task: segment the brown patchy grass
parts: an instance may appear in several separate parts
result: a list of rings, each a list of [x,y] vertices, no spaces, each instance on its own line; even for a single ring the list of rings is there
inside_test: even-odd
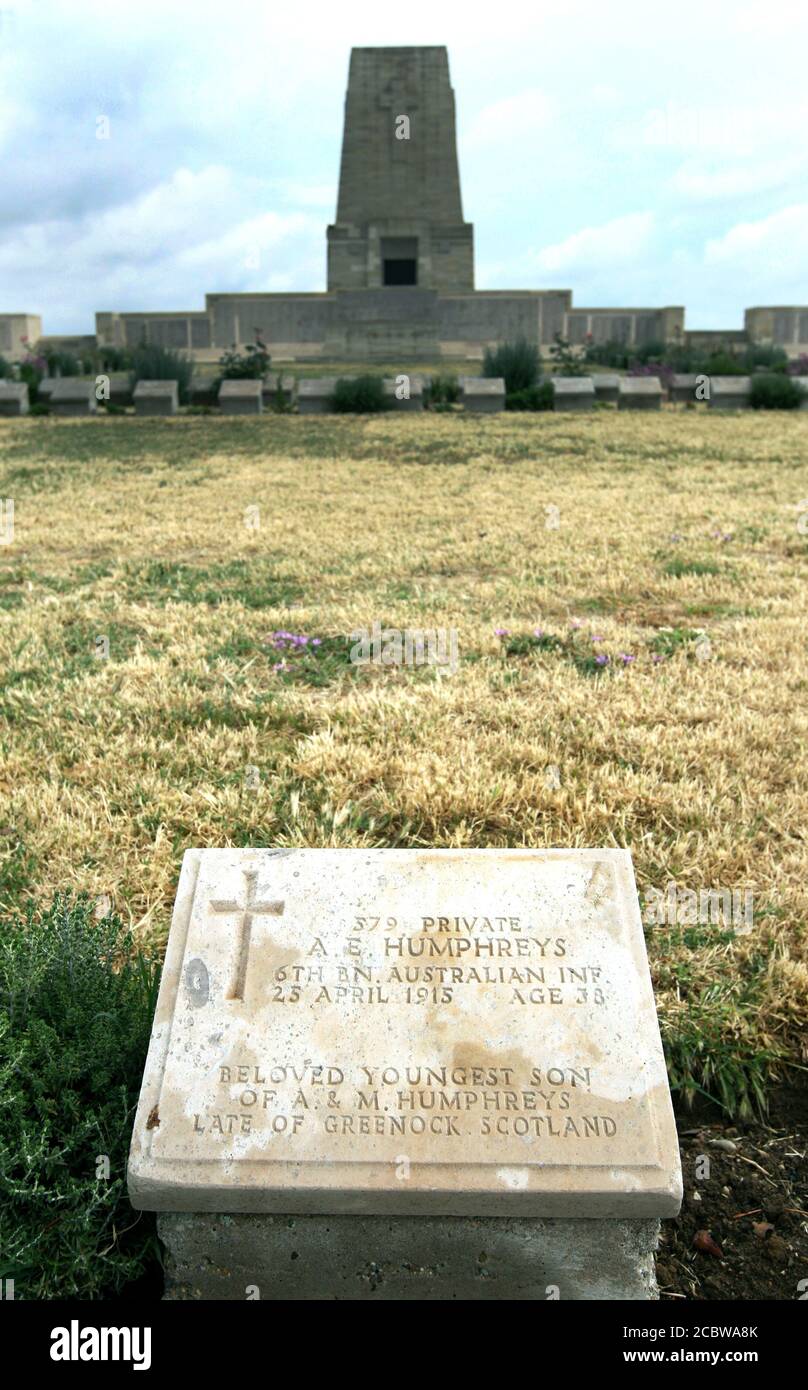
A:
[[[806,538],[798,530],[799,503],[808,496],[808,415],[720,416],[682,412],[629,416],[603,410],[591,416],[306,418],[50,421],[0,423],[0,492],[16,502],[16,539],[0,551],[0,640],[2,644],[0,908],[63,889],[108,895],[145,942],[164,943],[182,851],[190,845],[629,846],[640,887],[749,888],[754,892],[755,929],[741,938],[709,926],[648,930],[649,948],[673,1083],[687,1094],[700,1087],[732,1104],[748,1105],[772,1067],[805,1063],[806,983]],[[353,669],[340,657],[277,674],[263,638],[277,628],[334,638],[377,620],[392,628],[457,628],[461,669],[452,677],[421,669]],[[511,653],[493,629],[568,635],[572,618],[581,621],[574,651],[610,653],[607,672],[592,676],[562,653]],[[96,635],[109,636],[110,660],[92,655]],[[260,507],[260,530],[244,527],[249,506]],[[709,659],[695,656],[699,632],[710,637]],[[546,527],[548,504],[560,508],[559,529]]]

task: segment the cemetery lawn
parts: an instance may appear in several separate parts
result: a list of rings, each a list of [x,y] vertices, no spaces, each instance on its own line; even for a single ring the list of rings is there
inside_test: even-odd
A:
[[[797,525],[808,504],[808,414],[712,415],[683,411],[630,416],[603,409],[580,419],[568,415],[189,418],[0,421],[0,496],[15,499],[16,539],[0,550],[1,911],[48,900],[57,889],[108,897],[146,946],[164,945],[183,850],[191,846],[629,846],[643,898],[653,889],[752,891],[753,926],[740,935],[715,923],[647,927],[648,946],[672,1085],[681,1100],[706,1095],[741,1117],[762,1104],[773,1076],[792,1083],[804,1074],[808,975],[806,569],[808,538]],[[385,628],[457,628],[460,668],[451,676],[428,667],[354,667],[346,634],[377,621]],[[278,630],[322,640],[293,656],[268,641]]]

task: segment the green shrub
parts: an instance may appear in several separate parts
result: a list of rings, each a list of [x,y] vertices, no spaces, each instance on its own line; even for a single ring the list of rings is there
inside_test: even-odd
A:
[[[787,372],[789,365],[788,355],[783,348],[764,344],[751,344],[744,352],[743,359],[747,372],[751,372],[760,367],[765,367],[777,372]]]
[[[135,951],[130,934],[113,915],[96,921],[89,901],[57,896],[49,908],[5,919],[0,938],[0,1277],[15,1280],[15,1298],[26,1300],[111,1297],[153,1265],[157,1247],[152,1218],[134,1212],[126,1198],[126,1160],[155,1001],[157,972],[152,963]],[[109,1159],[109,1177],[102,1176],[103,1158]]]
[[[523,411],[545,411],[554,409],[554,393],[551,381],[545,380],[534,386],[506,395],[505,406],[506,410]]]
[[[564,339],[560,333],[555,333],[554,342],[550,351],[553,367],[553,374],[557,376],[570,377],[580,377],[588,375],[583,357],[576,353],[569,341]]]
[[[617,340],[610,340],[603,343],[590,342],[585,346],[584,359],[587,363],[624,369],[630,365],[631,360],[636,359],[637,354],[627,348],[625,344]]]
[[[224,352],[219,361],[219,379],[263,379],[270,367],[271,358],[264,344],[260,340],[253,344],[245,345],[245,352],[240,352],[235,346]]]
[[[34,401],[29,407],[29,414],[33,416],[46,416],[50,414],[50,407],[46,401]]]
[[[696,371],[708,375],[722,376],[747,375],[747,368],[742,358],[728,350],[718,350],[708,355]]]
[[[294,385],[289,393],[284,391],[280,372],[278,373],[275,391],[264,395],[264,408],[279,414],[289,414],[293,411]]]
[[[107,374],[111,372],[130,370],[132,364],[132,353],[130,349],[114,347],[99,347],[96,351],[92,374]]]
[[[425,404],[432,407],[442,405],[454,404],[459,400],[460,388],[458,377],[454,374],[448,373],[436,373],[431,379],[424,392]]]
[[[33,360],[27,360],[20,363],[19,374],[19,380],[28,385],[30,405],[37,404],[39,387],[45,371]]]
[[[10,377],[12,374],[11,364],[0,354],[0,379]]]
[[[371,375],[362,375],[355,378],[338,378],[330,403],[333,410],[339,413],[367,413],[383,411],[389,407],[390,403],[385,395],[383,378]]]
[[[506,395],[527,389],[535,385],[538,379],[540,370],[540,359],[538,349],[522,339],[512,343],[499,344],[495,349],[487,348],[484,357],[482,373],[484,377],[495,378],[504,378]]]
[[[798,409],[804,397],[803,389],[795,379],[782,373],[774,372],[752,376],[751,383],[750,405],[756,409]]]
[[[51,350],[44,353],[48,374],[52,376],[74,377],[83,375],[84,363],[70,352]]]
[[[180,402],[184,404],[188,402],[193,368],[193,361],[184,353],[157,345],[142,344],[132,351],[132,363],[130,371],[130,384],[133,391],[139,380],[176,380],[178,384]]]

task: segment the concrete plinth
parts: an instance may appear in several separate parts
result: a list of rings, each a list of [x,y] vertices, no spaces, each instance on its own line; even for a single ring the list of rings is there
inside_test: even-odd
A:
[[[62,378],[54,382],[49,397],[51,412],[55,415],[70,417],[93,415],[97,413],[97,408],[94,382],[81,378]]]
[[[660,1228],[656,1219],[558,1219],[277,1215],[260,1214],[162,1213],[158,1219],[159,1235],[167,1247],[166,1298],[173,1300],[422,1300],[648,1300],[658,1297],[653,1258]]]
[[[660,378],[649,376],[643,377],[624,377],[620,379],[618,409],[648,410],[652,409],[657,410],[661,408],[662,396],[662,387]]]
[[[167,416],[176,414],[178,407],[178,394],[179,386],[177,380],[139,380],[135,386],[133,397],[136,414],[146,416]]]
[[[259,379],[239,379],[231,378],[222,380],[218,395],[218,404],[224,414],[238,415],[263,413],[263,382]]]
[[[590,410],[594,408],[596,396],[594,383],[592,377],[570,378],[551,378],[554,392],[554,408],[558,411],[571,411]]]
[[[725,410],[750,409],[751,376],[739,376],[721,377],[715,376],[709,379],[710,389],[708,404],[710,409]]]
[[[460,395],[465,410],[481,413],[497,412],[505,410],[505,386],[503,378],[489,378],[465,376],[460,378]]]
[[[696,392],[700,382],[704,382],[705,377],[698,374],[691,373],[689,374],[673,374],[669,388],[669,400],[675,404],[686,404],[695,403],[698,399]]]
[[[336,389],[337,377],[328,377],[326,378],[304,378],[299,381],[297,397],[298,410],[300,414],[327,413],[332,409],[331,400]]]
[[[23,382],[0,380],[0,416],[19,416],[29,413],[29,394],[28,385]]]

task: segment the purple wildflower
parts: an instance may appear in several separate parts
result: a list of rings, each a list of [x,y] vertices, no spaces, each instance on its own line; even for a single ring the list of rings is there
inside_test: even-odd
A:
[[[498,628],[494,630],[494,635],[501,637],[505,636],[510,635],[510,630],[503,628]]]
[[[596,655],[595,660],[596,664],[601,666],[605,666],[609,661],[609,656],[604,653]]]

